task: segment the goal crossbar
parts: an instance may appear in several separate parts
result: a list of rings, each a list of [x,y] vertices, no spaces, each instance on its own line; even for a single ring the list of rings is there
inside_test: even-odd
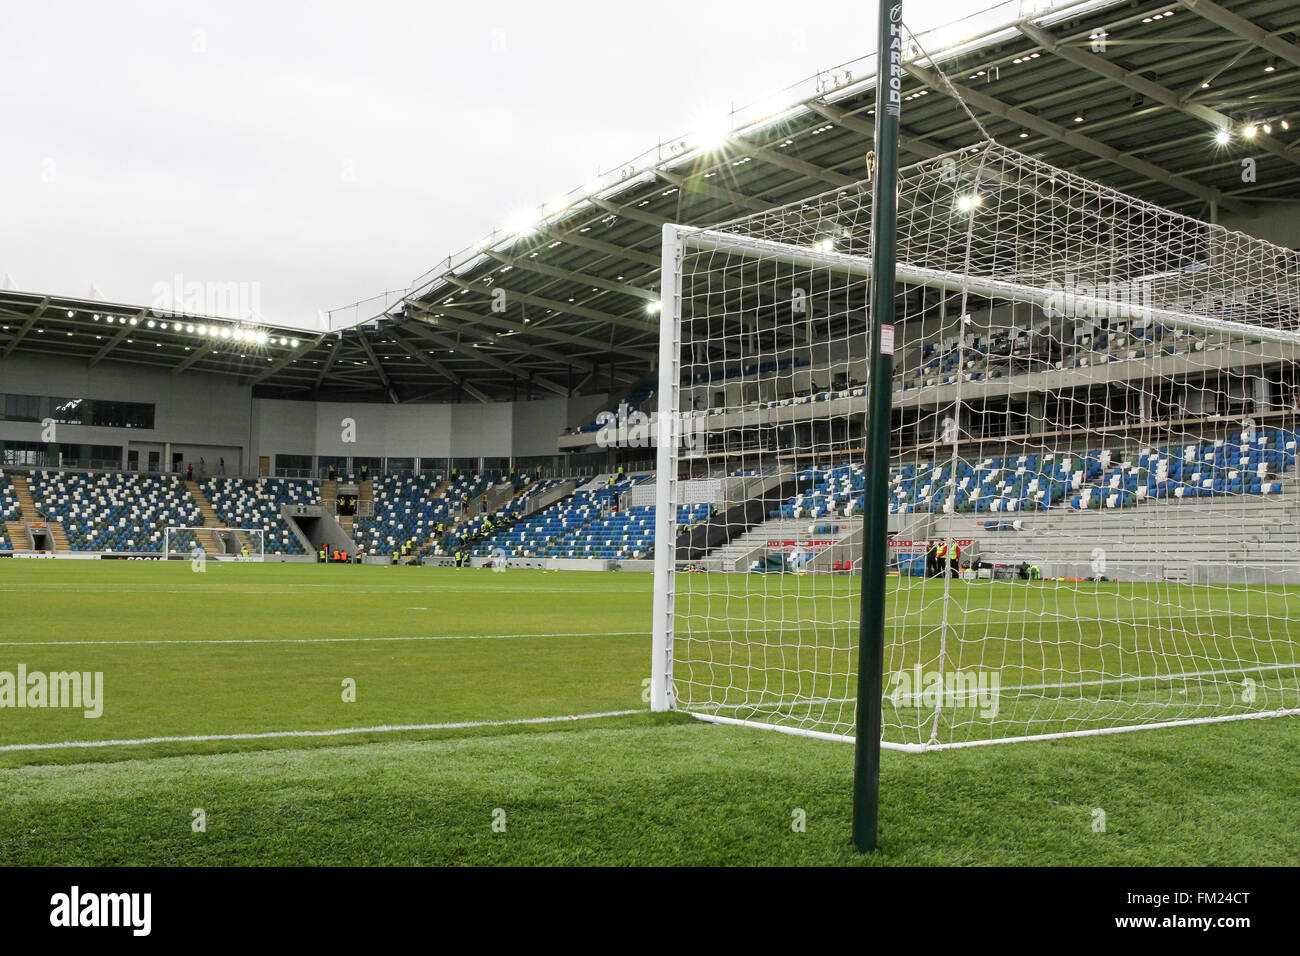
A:
[[[869,279],[873,271],[870,258],[803,247],[716,230],[674,225],[665,227],[665,234],[672,230],[672,239],[684,246],[730,253],[754,258],[777,259],[787,264]],[[1034,305],[1044,308],[1052,307],[1061,294],[1057,291],[986,276],[971,275],[939,270],[899,261],[895,269],[899,283]],[[1223,335],[1283,345],[1300,346],[1300,331],[1253,325],[1175,309],[1138,305],[1126,306],[1126,312],[1133,318],[1189,330]],[[1103,316],[1116,308],[1114,303],[1104,298],[1071,294],[1071,304],[1075,309]]]

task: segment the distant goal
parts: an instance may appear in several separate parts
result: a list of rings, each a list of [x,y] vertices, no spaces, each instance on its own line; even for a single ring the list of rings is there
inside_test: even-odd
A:
[[[190,560],[200,553],[207,559],[258,561],[264,560],[265,532],[260,528],[218,528],[183,526],[168,526],[164,534],[164,555],[166,560]]]

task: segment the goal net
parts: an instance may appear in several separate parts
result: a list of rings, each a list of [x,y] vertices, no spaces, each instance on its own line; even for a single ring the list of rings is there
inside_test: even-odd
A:
[[[255,528],[222,528],[170,526],[165,529],[164,540],[164,554],[166,560],[178,559],[189,560],[200,554],[206,559],[260,561],[264,559],[264,530]]]
[[[871,187],[865,182],[708,229],[664,228],[653,706],[795,732],[849,739],[855,726],[863,493],[867,466],[889,468],[889,543],[883,701],[885,746],[922,749],[1300,713],[1300,486],[1296,482],[1300,332],[1300,254],[1142,202],[989,141],[900,171],[895,314],[882,318],[882,349],[893,350],[891,457],[878,465],[864,460],[869,375]],[[757,496],[722,515],[706,553],[693,553],[676,534],[678,475],[744,475]]]

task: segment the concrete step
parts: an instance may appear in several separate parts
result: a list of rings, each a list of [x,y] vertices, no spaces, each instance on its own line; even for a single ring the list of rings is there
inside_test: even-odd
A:
[[[31,539],[22,521],[7,521],[5,525],[5,534],[15,550],[27,551],[32,549]]]

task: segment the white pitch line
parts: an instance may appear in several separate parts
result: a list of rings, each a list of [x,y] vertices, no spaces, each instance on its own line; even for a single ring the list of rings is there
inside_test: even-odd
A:
[[[349,728],[313,731],[296,731],[195,735],[126,739],[0,745],[0,752],[144,745],[149,744],[315,737],[326,737],[373,733],[461,729],[558,723],[648,713],[641,710],[621,710],[615,711],[561,716],[492,721],[475,721],[403,725],[380,725],[371,727]]]
[[[500,640],[533,638],[647,636],[651,631],[607,632],[576,632],[498,634],[432,635],[375,637],[270,638],[254,639],[151,639],[129,640],[79,640],[23,642],[0,642],[0,647],[89,646],[177,645],[309,644],[324,643],[477,640]]]
[[[198,584],[191,588],[164,588],[149,586],[88,587],[84,586],[48,584],[39,586],[22,586],[0,587],[0,592],[21,593],[156,593],[196,595],[201,594],[249,594],[287,596],[300,591],[309,591],[319,588],[328,588],[331,592],[338,591],[338,583],[327,585],[293,583],[276,589],[256,589]],[[542,585],[535,587],[485,587],[438,585],[371,586],[367,584],[364,588],[365,593],[388,594],[425,594],[439,592],[458,594],[546,593],[607,594],[608,589],[592,587],[553,587]],[[644,593],[651,593],[647,587]]]

